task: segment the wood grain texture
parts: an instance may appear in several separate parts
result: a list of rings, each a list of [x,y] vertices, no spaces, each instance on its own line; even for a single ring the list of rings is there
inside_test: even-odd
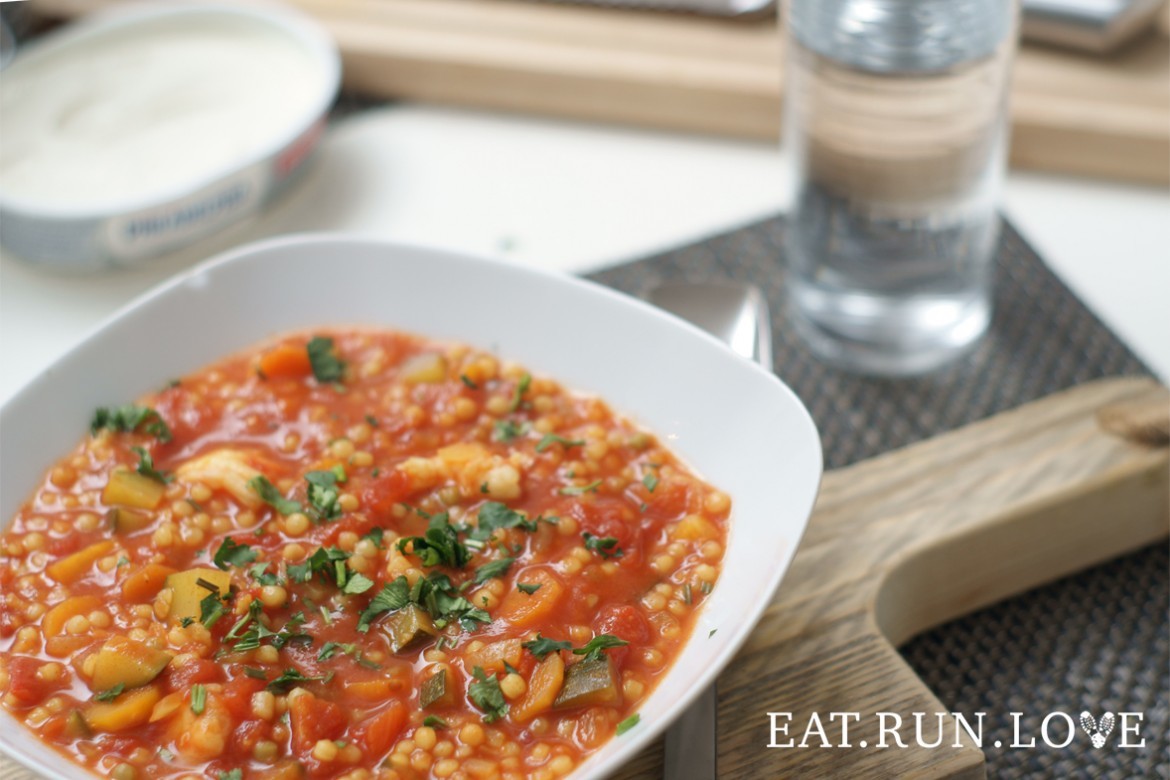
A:
[[[827,474],[813,516],[790,569],[755,633],[719,680],[719,777],[736,780],[762,777],[983,778],[983,753],[964,735],[962,748],[920,749],[905,730],[908,749],[769,749],[769,711],[792,713],[796,740],[812,712],[895,712],[911,725],[913,712],[946,712],[894,647],[927,628],[1166,537],[1170,520],[1170,449],[1140,434],[1148,425],[1165,426],[1170,415],[1170,393],[1150,379],[1121,379],[1096,382],[1038,401],[942,436]],[[625,779],[663,776],[660,741],[616,775]],[[875,719],[850,726],[851,743],[878,742]],[[33,775],[0,758],[0,780],[33,780]]]
[[[780,138],[781,42],[774,19],[733,20],[511,0],[290,0],[319,20],[337,40],[343,56],[346,85],[351,89],[373,95],[768,140]],[[1170,182],[1170,44],[1164,35],[1149,33],[1113,56],[1098,57],[1040,47],[1023,46],[1014,67],[1011,163],[1018,167],[1154,183]],[[69,16],[121,4],[126,0],[32,0],[31,5],[45,15]]]

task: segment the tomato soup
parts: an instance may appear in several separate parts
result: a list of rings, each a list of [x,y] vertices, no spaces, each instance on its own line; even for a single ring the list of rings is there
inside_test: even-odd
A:
[[[289,336],[229,358],[137,401],[96,410],[83,442],[50,470],[0,541],[0,704],[47,744],[101,776],[125,780],[192,778],[235,780],[466,778],[553,778],[569,774],[595,749],[638,725],[640,704],[676,658],[720,572],[731,500],[690,473],[654,436],[612,412],[602,400],[574,393],[484,352],[394,332],[337,330]]]

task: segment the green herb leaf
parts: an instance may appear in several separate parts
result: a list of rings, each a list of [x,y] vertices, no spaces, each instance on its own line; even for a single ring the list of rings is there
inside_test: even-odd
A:
[[[267,571],[269,563],[261,561],[251,566],[248,571],[249,576],[255,581],[262,586],[275,586],[281,584],[281,578],[275,574]]]
[[[374,586],[374,582],[370,579],[362,574],[354,571],[348,578],[342,590],[344,594],[354,595],[364,593]]]
[[[431,517],[428,527],[423,537],[407,537],[398,542],[398,551],[403,552],[408,545],[413,545],[413,554],[418,557],[424,566],[445,565],[460,569],[470,560],[470,553],[467,547],[460,542],[457,531],[449,524],[448,514],[444,512]]]
[[[617,547],[618,541],[615,537],[597,537],[585,531],[583,537],[586,548],[595,552],[607,559],[621,557],[625,554],[621,549]]]
[[[504,716],[509,709],[499,685],[499,681],[495,675],[488,677],[482,667],[476,666],[473,670],[474,681],[468,686],[468,696],[474,705],[484,713],[483,719],[485,723],[492,723]]]
[[[142,447],[134,446],[130,449],[140,457],[136,469],[138,473],[149,478],[164,484],[170,483],[175,478],[168,472],[159,471],[155,469],[152,456]]]
[[[494,561],[490,562],[476,569],[472,583],[478,585],[490,579],[503,576],[508,570],[514,562],[514,558],[507,557]]]
[[[258,553],[246,544],[239,544],[228,536],[223,541],[214,556],[213,561],[218,568],[225,571],[231,566],[243,567],[257,559]]]
[[[573,650],[573,654],[585,656],[585,660],[595,660],[601,658],[603,650],[628,645],[628,642],[613,635],[607,634],[600,634],[591,639],[585,646]]]
[[[533,378],[526,372],[517,383],[509,409],[510,412],[516,412],[520,407],[524,395],[527,391]]]
[[[410,586],[404,575],[399,577],[393,581],[383,585],[382,589],[372,600],[367,608],[360,614],[358,623],[357,630],[364,633],[368,631],[371,622],[382,614],[399,609],[410,603]]]
[[[206,689],[204,685],[196,683],[192,686],[191,693],[190,709],[196,715],[200,715],[205,711],[206,697]]]
[[[574,440],[570,440],[552,433],[548,433],[543,436],[535,447],[535,452],[543,452],[554,443],[560,443],[566,448],[577,446],[582,446],[586,443],[584,439]]]
[[[553,652],[571,649],[571,642],[552,640],[543,637],[538,633],[536,639],[522,643],[522,647],[528,649],[538,660],[542,660],[548,655]]]
[[[620,736],[627,732],[634,727],[640,722],[640,715],[636,713],[621,721],[617,726],[615,735]]]
[[[319,676],[305,676],[298,670],[294,668],[288,668],[279,676],[267,684],[266,689],[277,694],[284,694],[300,683],[317,681],[326,682],[333,676],[330,674]]]
[[[600,479],[583,486],[564,486],[560,488],[558,492],[562,495],[569,496],[575,496],[584,494],[590,492],[595,492],[602,483]]]
[[[449,724],[441,717],[434,715],[428,715],[423,721],[423,725],[432,728],[441,730],[449,728]]]
[[[259,475],[248,481],[247,486],[265,502],[277,510],[280,514],[285,516],[301,511],[302,507],[299,502],[287,499],[278,490],[264,475]]]
[[[647,472],[642,479],[642,484],[646,487],[649,492],[653,493],[659,482],[659,478],[652,472]]]
[[[244,671],[245,675],[254,679],[266,680],[267,676],[264,670],[257,668],[244,666]]]
[[[119,683],[104,691],[95,694],[94,700],[101,702],[111,701],[119,696],[124,691],[125,687],[125,683]]]
[[[504,419],[496,422],[493,427],[492,440],[503,443],[509,443],[515,439],[526,434],[529,429],[529,424],[509,419]]]
[[[237,768],[227,771],[221,771],[218,775],[217,780],[242,780],[242,769]]]
[[[163,443],[172,441],[172,434],[166,423],[158,412],[151,408],[132,404],[128,404],[119,407],[99,408],[95,410],[90,426],[91,434],[95,434],[103,428],[118,432],[134,432],[141,428],[143,432],[153,436]]]
[[[472,390],[478,390],[479,386],[465,374],[461,374],[460,378],[463,384],[467,387]]]
[[[380,527],[374,527],[360,538],[364,539],[368,539],[379,549],[383,549],[384,545],[383,541],[384,535],[384,529]]]
[[[337,355],[334,346],[334,339],[326,337],[314,337],[307,343],[307,350],[312,370],[317,381],[322,383],[339,382],[343,379],[345,364]]]
[[[517,583],[517,589],[526,594],[531,595],[541,588],[541,584]]]
[[[335,578],[338,570],[345,571],[344,562],[350,556],[347,552],[335,547],[320,547],[310,557],[300,564],[288,565],[287,570],[288,578],[294,582],[308,582],[315,574],[329,575]],[[339,587],[344,586],[347,577],[343,572]]]
[[[495,531],[508,528],[519,527],[526,531],[533,532],[537,529],[537,522],[528,520],[521,514],[509,508],[502,503],[489,501],[482,505],[477,514],[477,525],[469,534],[471,539],[482,542],[490,539]]]
[[[309,505],[309,514],[317,521],[331,520],[340,516],[341,510],[338,503],[340,494],[336,487],[338,476],[334,471],[310,471],[305,474],[305,478],[308,483],[307,494]]]
[[[225,597],[220,594],[217,589],[200,601],[200,621],[205,627],[209,629],[221,618],[226,614]]]

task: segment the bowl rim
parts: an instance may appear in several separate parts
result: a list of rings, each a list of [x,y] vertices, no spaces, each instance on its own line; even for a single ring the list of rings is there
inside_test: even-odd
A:
[[[18,51],[6,70],[9,77],[26,62],[54,56],[80,43],[160,21],[187,16],[240,20],[268,27],[298,45],[324,77],[319,92],[296,119],[272,135],[259,150],[236,158],[211,172],[171,187],[109,204],[80,206],[61,206],[0,191],[0,211],[36,219],[53,220],[100,221],[148,209],[163,207],[204,191],[235,175],[264,163],[301,138],[327,116],[340,87],[342,68],[340,53],[334,41],[321,26],[305,14],[290,7],[265,4],[233,5],[217,2],[144,5],[108,8],[35,40]]]
[[[627,306],[687,332],[690,337],[712,345],[751,371],[764,377],[798,410],[809,463],[815,472],[806,501],[792,512],[801,518],[796,535],[786,541],[770,569],[756,581],[751,594],[763,598],[749,610],[748,619],[735,624],[720,623],[720,643],[701,672],[685,681],[685,691],[667,708],[673,717],[652,722],[643,719],[637,728],[620,737],[613,736],[572,771],[574,779],[601,778],[621,767],[665,731],[714,681],[733,659],[757,627],[789,567],[807,527],[824,477],[823,452],[818,430],[804,403],[776,374],[733,352],[723,341],[691,323],[642,300],[589,280],[549,269],[519,265],[489,256],[351,233],[335,232],[284,235],[238,246],[187,269],[139,295],[87,332],[77,343],[0,405],[0,420],[11,406],[26,403],[25,396],[36,394],[42,382],[52,382],[55,369],[86,350],[91,341],[142,306],[181,287],[199,283],[199,277],[223,267],[250,262],[262,262],[266,256],[286,249],[306,247],[327,248],[361,247],[420,254],[454,263],[486,264],[502,275],[534,276],[543,279],[543,283],[583,288],[618,305]],[[13,750],[0,738],[0,750],[21,763],[56,780],[72,780],[19,749]],[[707,601],[696,616],[691,636],[679,647],[676,664],[695,642],[707,611]],[[37,739],[31,743],[33,752],[45,750],[74,766],[78,766]],[[644,702],[651,701],[664,687],[674,671],[672,666]],[[621,744],[613,754],[604,755],[620,738]],[[0,527],[6,527],[11,517],[0,517]],[[12,715],[0,709],[0,722]],[[634,411],[618,410],[621,415]]]

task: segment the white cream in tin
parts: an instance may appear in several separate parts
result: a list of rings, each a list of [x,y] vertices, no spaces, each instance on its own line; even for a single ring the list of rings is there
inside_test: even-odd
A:
[[[4,198],[36,205],[48,212],[93,210],[105,212],[178,195],[212,180],[235,164],[264,156],[318,107],[330,76],[301,41],[244,15],[166,15],[73,40],[69,45],[30,51],[0,75],[0,191]]]

